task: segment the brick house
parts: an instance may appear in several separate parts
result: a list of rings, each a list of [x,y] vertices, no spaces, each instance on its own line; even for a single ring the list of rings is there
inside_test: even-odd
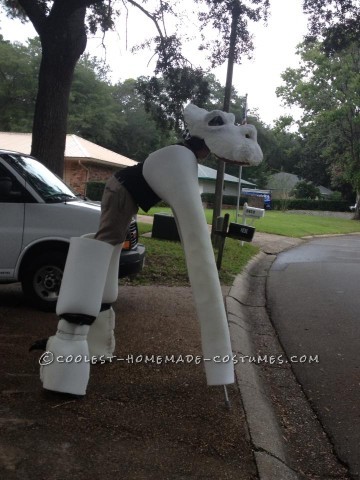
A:
[[[72,189],[81,194],[85,194],[86,184],[89,181],[104,181],[111,176],[113,172],[119,169],[136,164],[137,162],[75,135],[69,134],[66,138],[64,173],[63,179]],[[0,132],[0,148],[19,152],[29,154],[31,150],[31,133],[24,133]]]
[[[125,167],[135,165],[137,162],[98,145],[73,134],[66,135],[66,142],[63,180],[76,192],[82,194],[86,193],[86,184],[90,181],[106,181],[115,171]],[[30,155],[32,138],[30,133],[0,132],[0,148],[15,151]],[[199,189],[200,193],[215,193],[216,170],[200,164],[198,166],[198,173]],[[239,178],[225,174],[223,195],[237,196]],[[255,184],[242,179],[241,184],[242,187],[256,187]]]

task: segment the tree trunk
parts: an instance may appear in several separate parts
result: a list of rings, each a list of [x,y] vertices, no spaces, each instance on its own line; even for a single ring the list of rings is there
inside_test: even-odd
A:
[[[39,83],[34,116],[31,154],[41,160],[48,168],[61,177],[63,176],[65,147],[67,128],[68,105],[74,70],[77,62],[84,51],[86,46],[85,16],[86,7],[74,11],[70,16],[66,17],[58,10],[48,16],[45,21],[40,33],[42,48],[42,58],[39,75]]]
[[[240,10],[238,2],[235,2],[232,12],[232,21],[231,28],[229,49],[226,82],[224,100],[224,105],[223,110],[229,113],[232,87],[233,71],[235,55],[235,50],[237,39],[237,33],[236,29],[240,14]],[[212,227],[211,235],[213,244],[217,247],[217,238],[215,234],[216,229],[217,219],[221,214],[223,197],[223,188],[225,172],[225,162],[221,160],[218,160],[217,173],[215,188],[215,199],[213,212]]]

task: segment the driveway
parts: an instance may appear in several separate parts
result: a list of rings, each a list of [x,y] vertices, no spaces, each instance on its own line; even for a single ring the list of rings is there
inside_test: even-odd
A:
[[[121,360],[109,364],[92,366],[87,396],[81,400],[44,395],[39,379],[38,352],[28,352],[29,345],[36,339],[47,337],[55,332],[57,320],[55,315],[32,310],[25,304],[19,286],[12,285],[0,287],[0,334],[1,344],[0,383],[1,387],[0,420],[1,433],[0,446],[0,478],[4,480],[64,480],[118,480],[213,479],[256,480],[257,473],[239,392],[235,385],[228,388],[232,408],[225,409],[223,387],[207,387],[202,366],[186,360],[185,355],[201,355],[200,338],[190,287],[121,287],[115,307],[117,317],[116,338],[117,344],[116,353]],[[174,360],[165,364],[160,359],[167,355],[174,355]],[[154,356],[154,360],[145,362],[144,355]]]

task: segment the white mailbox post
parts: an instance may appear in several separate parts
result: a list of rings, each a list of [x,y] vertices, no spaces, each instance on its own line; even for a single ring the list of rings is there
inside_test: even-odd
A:
[[[265,209],[257,208],[248,206],[246,202],[244,205],[243,212],[243,220],[245,223],[246,219],[247,218],[251,218],[253,219],[260,218],[264,217],[265,211]]]
[[[244,202],[243,209],[243,222],[242,222],[245,226],[247,223],[247,219],[251,219],[250,225],[251,224],[252,225],[255,219],[264,217],[265,213],[265,209],[257,208],[248,206],[248,204]],[[245,242],[241,242],[242,247],[244,243]]]

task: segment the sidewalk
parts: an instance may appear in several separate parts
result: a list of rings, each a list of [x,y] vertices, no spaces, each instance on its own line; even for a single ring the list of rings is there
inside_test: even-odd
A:
[[[203,368],[190,358],[201,354],[200,335],[190,287],[121,287],[115,307],[117,320],[116,335],[116,359],[110,364],[92,366],[88,394],[82,401],[47,395],[42,391],[38,375],[38,352],[28,353],[28,347],[34,340],[54,334],[56,315],[32,310],[25,304],[19,288],[10,285],[0,289],[0,332],[2,361],[0,365],[1,403],[0,478],[6,480],[89,480],[221,480],[225,479],[244,480],[346,479],[346,473],[334,457],[329,443],[294,378],[289,366],[240,362],[235,366],[239,385],[228,387],[231,409],[225,408],[223,387],[207,387]],[[225,293],[234,353],[238,356],[281,354],[281,349],[266,313],[265,286],[267,273],[277,252],[303,241],[255,233],[254,243],[263,250]]]

